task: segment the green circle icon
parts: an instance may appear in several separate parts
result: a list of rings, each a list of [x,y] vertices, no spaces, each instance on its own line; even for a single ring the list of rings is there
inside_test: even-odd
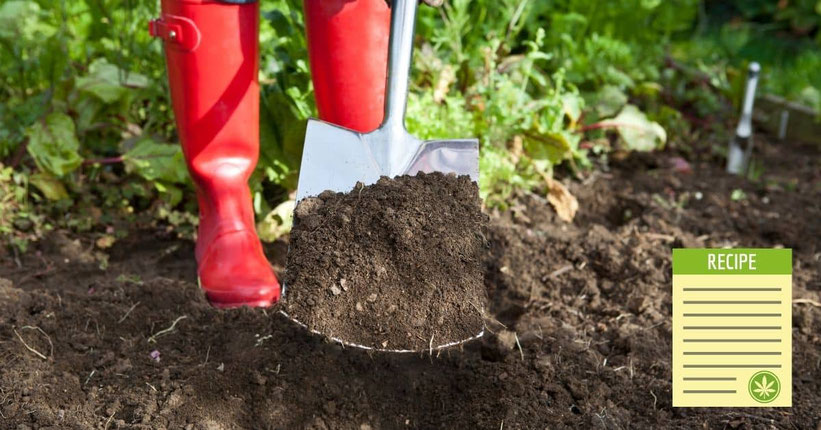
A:
[[[780,394],[781,388],[780,380],[778,378],[775,374],[769,371],[758,371],[749,379],[748,388],[749,393],[754,400],[761,403],[768,403],[773,401]]]

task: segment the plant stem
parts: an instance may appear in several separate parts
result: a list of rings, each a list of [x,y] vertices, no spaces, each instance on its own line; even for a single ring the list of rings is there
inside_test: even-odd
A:
[[[611,122],[613,121],[603,121],[580,127],[576,132],[581,133],[592,130],[600,129],[613,128],[630,128],[644,130],[645,128],[634,124]]]
[[[95,159],[88,159],[84,160],[82,164],[84,165],[103,164],[103,165],[108,164],[116,164],[124,162],[124,158],[121,154],[120,156],[103,158]]]

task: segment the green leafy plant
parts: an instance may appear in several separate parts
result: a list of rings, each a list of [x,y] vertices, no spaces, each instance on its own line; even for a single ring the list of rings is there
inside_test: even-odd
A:
[[[416,54],[415,96],[410,99],[408,127],[422,137],[445,136],[478,136],[481,140],[481,195],[490,206],[504,206],[515,189],[549,188],[555,184],[550,178],[556,165],[566,162],[574,171],[589,165],[587,150],[580,145],[585,134],[593,130],[617,130],[628,150],[650,150],[662,147],[667,138],[664,129],[634,106],[628,105],[629,91],[660,75],[658,60],[664,55],[656,45],[674,32],[687,28],[691,21],[678,10],[678,26],[661,24],[672,18],[672,7],[655,2],[641,2],[639,15],[626,6],[579,1],[571,1],[552,4],[515,0],[495,2],[472,2],[456,0],[446,3],[441,15],[427,10],[422,16],[420,31],[426,41]],[[695,2],[676,2],[676,6],[694,12]],[[635,34],[639,22],[649,30]],[[549,33],[541,26],[546,22],[553,24]]]
[[[481,143],[481,194],[488,206],[505,208],[517,191],[537,191],[566,209],[573,206],[569,191],[552,178],[559,165],[565,174],[582,176],[613,148],[646,151],[671,146],[686,153],[692,143],[708,133],[720,135],[737,111],[727,100],[738,100],[746,62],[753,52],[765,56],[763,88],[815,106],[820,104],[818,6],[811,1],[709,3],[697,0],[626,0],[618,3],[587,0],[447,0],[442,8],[420,8],[407,126],[421,138],[478,136]],[[144,24],[159,12],[154,0],[114,0],[104,3],[87,0],[8,0],[0,5],[0,145],[3,235],[21,244],[55,225],[80,230],[101,229],[117,217],[143,212],[188,236],[196,225],[195,198],[181,154],[171,112],[161,43],[148,35]],[[260,161],[250,183],[260,230],[271,240],[288,231],[288,202],[293,200],[307,119],[316,114],[308,65],[301,0],[269,0],[262,3],[260,80],[261,84]]]
[[[678,41],[673,47],[673,55],[681,60],[696,59],[701,63],[701,67],[723,81],[716,81],[717,87],[736,103],[740,103],[747,62],[758,61],[762,67],[761,87],[763,91],[773,93],[807,105],[821,112],[821,74],[817,73],[821,64],[821,30],[821,4],[814,0],[795,0],[778,2],[734,0],[727,2],[704,2],[705,15],[691,38]]]

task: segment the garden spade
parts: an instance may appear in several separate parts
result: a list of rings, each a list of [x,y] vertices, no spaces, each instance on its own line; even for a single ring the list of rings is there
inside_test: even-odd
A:
[[[391,0],[391,23],[385,96],[385,112],[383,122],[379,128],[365,134],[315,119],[308,120],[296,198],[297,203],[304,198],[318,195],[324,191],[347,192],[353,189],[359,181],[367,185],[376,183],[382,176],[392,177],[434,172],[453,173],[460,175],[469,175],[473,181],[478,181],[478,139],[421,140],[407,132],[404,121],[409,83],[417,0]],[[432,345],[431,349],[439,349],[459,344],[480,337],[483,331],[470,338],[441,345]],[[361,348],[381,350],[347,342],[343,339],[331,339],[344,344]],[[399,352],[415,352],[410,350],[385,350],[380,351]]]

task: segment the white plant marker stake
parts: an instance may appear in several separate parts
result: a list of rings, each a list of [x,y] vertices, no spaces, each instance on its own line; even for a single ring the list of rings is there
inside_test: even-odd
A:
[[[752,148],[752,115],[755,96],[760,69],[760,65],[756,62],[752,62],[749,66],[740,121],[736,129],[735,137],[731,140],[728,154],[726,171],[729,173],[734,174],[741,174],[746,172],[748,166]],[[743,143],[746,143],[746,148],[742,149]]]
[[[783,141],[786,137],[789,120],[789,115],[790,113],[788,109],[784,109],[781,113],[779,125],[778,135],[778,139]]]

